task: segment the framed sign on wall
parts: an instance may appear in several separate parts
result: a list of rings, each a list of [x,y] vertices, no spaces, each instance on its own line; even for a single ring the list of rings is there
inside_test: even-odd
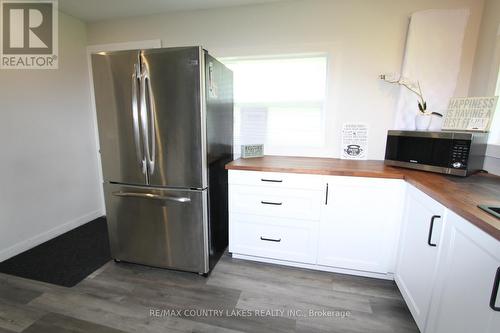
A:
[[[347,159],[366,160],[368,151],[368,125],[363,123],[344,123],[342,127],[342,136],[341,155],[341,159]]]
[[[456,98],[451,99],[443,121],[442,130],[447,131],[452,131],[462,130],[469,131],[488,132],[491,124],[498,100],[498,96],[492,97],[478,97]]]

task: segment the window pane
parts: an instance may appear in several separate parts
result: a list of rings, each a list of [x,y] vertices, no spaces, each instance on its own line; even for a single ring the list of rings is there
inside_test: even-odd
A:
[[[272,148],[273,153],[279,153],[279,147],[299,146],[304,147],[319,147],[324,145],[324,128],[323,124],[327,61],[325,56],[310,56],[306,57],[284,56],[279,58],[241,59],[227,59],[223,61],[234,73],[235,125],[235,152],[239,152],[241,144],[253,144],[264,143],[266,148]]]

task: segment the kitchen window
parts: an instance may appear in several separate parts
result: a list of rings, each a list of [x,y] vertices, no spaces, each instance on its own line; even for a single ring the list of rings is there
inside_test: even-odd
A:
[[[306,56],[292,55],[275,57],[229,58],[221,60],[234,72],[234,100],[235,104],[234,125],[235,154],[239,155],[241,144],[265,144],[265,154],[282,155],[289,154],[290,149],[299,148],[303,150],[318,148],[325,145],[325,104],[327,61],[326,55],[310,55]]]

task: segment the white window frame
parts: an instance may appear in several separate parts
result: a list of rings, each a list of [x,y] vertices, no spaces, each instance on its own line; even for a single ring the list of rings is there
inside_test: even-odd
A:
[[[310,45],[270,47],[246,47],[226,49],[211,48],[212,54],[221,59],[243,59],[247,58],[252,59],[256,58],[298,56],[296,57],[318,55],[326,57],[326,74],[324,108],[322,115],[323,120],[321,124],[324,138],[322,146],[312,147],[280,147],[280,155],[319,157],[338,157],[338,135],[336,135],[335,128],[340,126],[335,126],[334,121],[336,117],[334,111],[335,107],[338,103],[338,95],[337,91],[341,80],[341,70],[342,56],[339,51],[343,48],[336,44],[312,44]]]

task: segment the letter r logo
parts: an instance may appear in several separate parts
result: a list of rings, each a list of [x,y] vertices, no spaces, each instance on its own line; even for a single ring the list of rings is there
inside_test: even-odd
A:
[[[52,2],[32,2],[4,1],[2,4],[2,26],[3,54],[51,54],[53,50],[53,6]]]

